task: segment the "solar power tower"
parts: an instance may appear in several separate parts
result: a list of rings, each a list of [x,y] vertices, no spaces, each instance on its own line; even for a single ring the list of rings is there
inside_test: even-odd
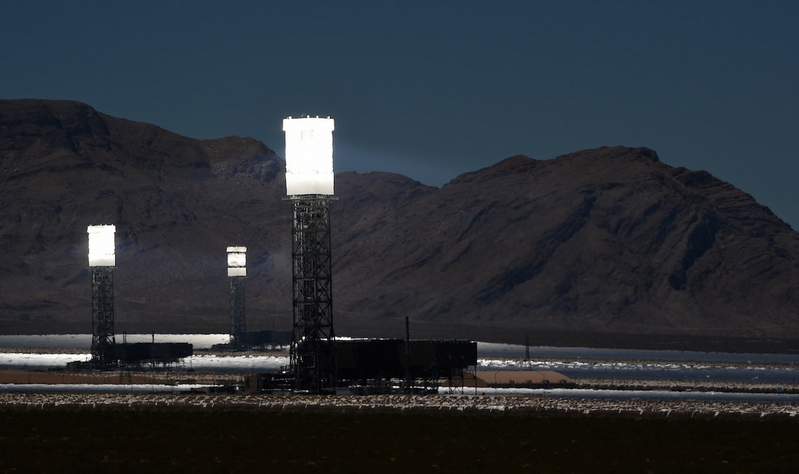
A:
[[[286,139],[286,176],[287,194],[293,209],[292,241],[293,331],[290,352],[290,370],[293,375],[296,391],[315,393],[330,393],[336,390],[336,352],[333,322],[333,308],[331,262],[330,204],[333,199],[333,181],[332,134],[334,127],[334,119],[317,117],[295,118],[290,117],[282,121]]]
[[[92,343],[91,350],[93,367],[102,370],[111,368],[115,362],[114,352],[115,348],[114,317],[113,271],[115,266],[115,246],[114,241],[115,225],[94,225],[87,228],[89,243],[88,259],[92,275]]]
[[[237,350],[243,349],[246,345],[246,327],[245,304],[245,288],[244,281],[246,277],[246,247],[227,247],[228,274],[230,281],[230,306],[231,310],[230,325],[230,345]]]

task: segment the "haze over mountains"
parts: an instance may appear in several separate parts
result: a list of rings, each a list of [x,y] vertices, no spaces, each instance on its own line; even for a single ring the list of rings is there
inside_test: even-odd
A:
[[[392,173],[337,173],[333,213],[334,313],[338,335],[402,336],[404,316],[410,317],[416,336],[463,337],[522,342],[524,334],[716,336],[799,337],[799,234],[750,196],[704,172],[670,167],[651,149],[614,147],[586,150],[543,161],[516,155],[484,169],[462,175],[438,189]],[[0,115],[0,332],[91,332],[86,226],[94,223],[117,225],[116,331],[228,332],[229,306],[224,247],[238,244],[248,246],[247,315],[249,329],[288,329],[291,323],[290,206],[285,200],[284,162],[270,148],[252,139],[233,137],[205,141],[183,137],[152,125],[107,116],[84,104],[69,101],[1,100]]]

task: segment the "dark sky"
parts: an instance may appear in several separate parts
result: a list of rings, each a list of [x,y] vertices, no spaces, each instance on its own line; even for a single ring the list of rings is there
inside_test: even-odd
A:
[[[0,98],[59,98],[85,102],[110,115],[152,123],[189,137],[210,138],[234,135],[255,137],[283,155],[282,119],[289,115],[329,115],[336,119],[335,146],[336,171],[395,171],[437,187],[463,172],[482,168],[517,153],[540,159],[604,145],[649,146],[668,164],[706,170],[749,193],[799,230],[799,157],[796,152],[799,119],[799,1],[494,1],[297,1],[212,2],[13,1],[0,7]]]

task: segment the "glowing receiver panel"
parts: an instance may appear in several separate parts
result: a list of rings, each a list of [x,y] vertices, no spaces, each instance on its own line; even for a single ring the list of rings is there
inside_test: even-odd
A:
[[[229,277],[240,276],[246,276],[246,247],[227,247],[228,275]]]
[[[105,266],[115,267],[115,245],[114,241],[115,229],[115,225],[95,225],[88,226],[87,230],[89,239],[89,253],[88,255],[90,267]]]
[[[289,117],[283,121],[283,129],[285,133],[286,147],[285,157],[286,161],[286,182],[288,195],[333,195],[334,189],[332,131],[334,130],[334,120],[330,118],[320,118],[316,117],[296,118]]]

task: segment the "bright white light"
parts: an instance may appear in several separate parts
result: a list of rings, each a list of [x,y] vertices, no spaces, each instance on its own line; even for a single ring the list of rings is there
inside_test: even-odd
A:
[[[228,276],[231,277],[238,277],[236,276],[246,277],[246,268],[240,267],[229,267],[228,270]]]
[[[246,276],[246,247],[227,247],[228,273],[228,277],[237,276]]]
[[[88,255],[90,267],[103,266],[115,266],[115,246],[114,241],[115,229],[115,225],[95,225],[93,226],[88,226],[87,230],[89,238],[89,253]]]
[[[285,132],[286,148],[285,156],[286,162],[286,182],[288,195],[309,195],[313,194],[330,195],[334,194],[333,157],[332,132],[334,128],[334,120],[330,118],[309,117],[303,118],[289,118],[283,120],[283,128]]]

